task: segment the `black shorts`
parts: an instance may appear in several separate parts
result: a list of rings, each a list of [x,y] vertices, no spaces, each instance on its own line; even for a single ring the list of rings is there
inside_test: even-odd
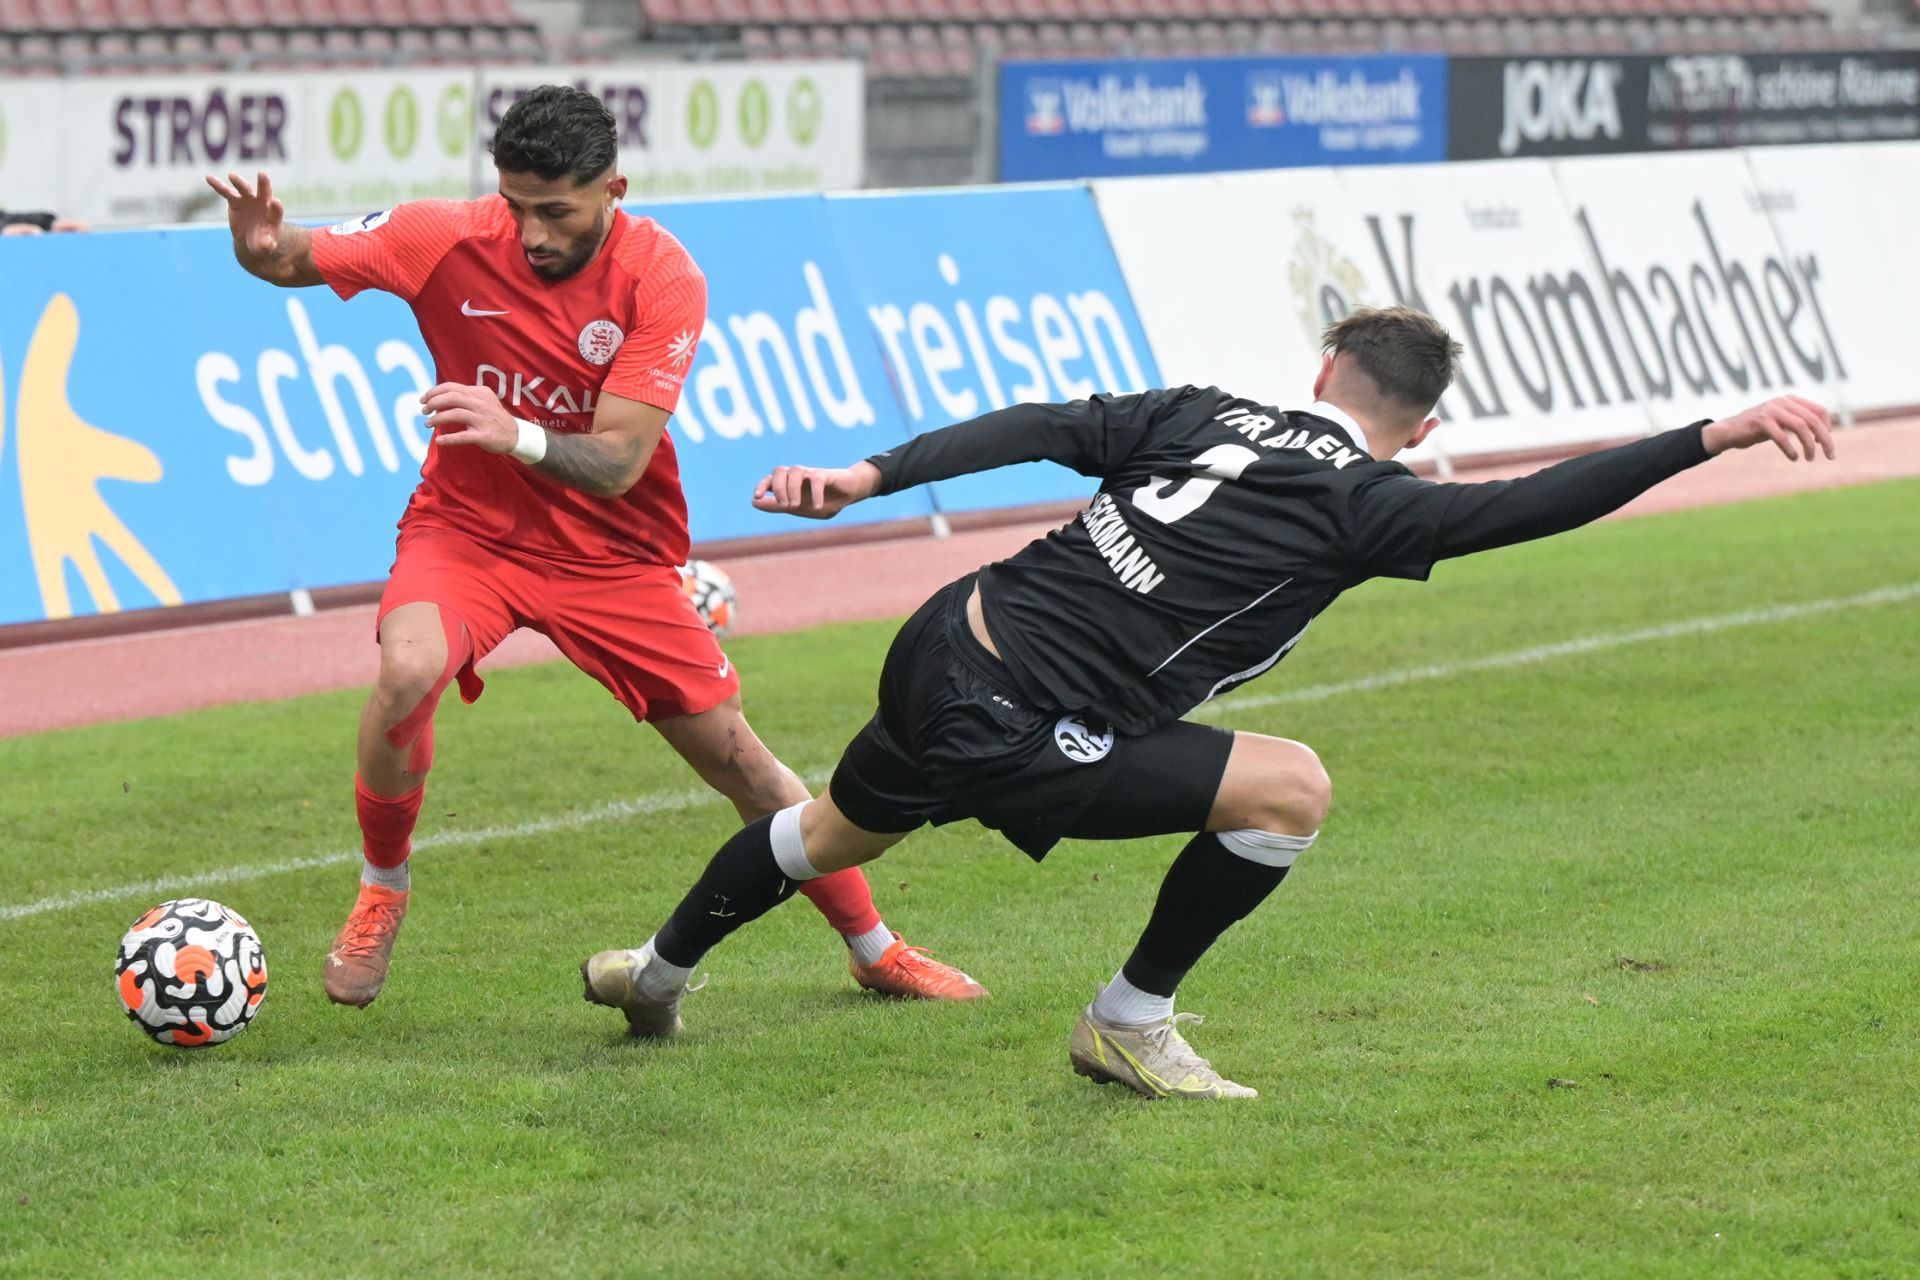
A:
[[[976,575],[969,575],[935,593],[904,625],[889,650],[880,681],[878,711],[846,749],[829,785],[835,805],[856,825],[871,832],[896,833],[971,817],[998,831],[1038,861],[1062,838],[1114,839],[1203,830],[1226,767],[1234,736],[1227,730],[1180,721],[1137,737],[1122,736],[1071,711],[1030,705],[1003,663],[972,635],[965,613]]]

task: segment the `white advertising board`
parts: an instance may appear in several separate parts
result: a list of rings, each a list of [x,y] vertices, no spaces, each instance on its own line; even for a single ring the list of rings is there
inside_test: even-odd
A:
[[[1662,429],[1728,413],[1786,391],[1831,400],[1839,387],[1823,351],[1825,317],[1845,297],[1871,285],[1868,280],[1809,279],[1793,268],[1775,235],[1740,153],[1720,151],[1588,158],[1552,162],[1571,217],[1646,378],[1653,427]]]
[[[812,62],[624,65],[587,68],[496,68],[481,70],[478,93],[482,151],[504,111],[529,88],[545,83],[569,83],[603,98],[619,123],[621,171],[630,177],[632,198],[780,191],[837,190],[861,187],[864,175],[864,67],[848,60]]]
[[[1306,403],[1319,362],[1321,329],[1356,306],[1407,303],[1436,315],[1465,347],[1462,375],[1440,406],[1446,425],[1407,459],[1531,448],[1638,434],[1648,423],[1617,327],[1586,275],[1586,262],[1544,161],[1429,166],[1375,166],[1096,183],[1102,213],[1166,380],[1212,383],[1287,407]]]
[[[1286,407],[1306,403],[1318,361],[1318,330],[1354,305],[1415,304],[1440,319],[1465,349],[1461,376],[1441,402],[1446,425],[1406,460],[1520,450],[1618,438],[1725,414],[1787,391],[1858,410],[1920,404],[1920,364],[1907,350],[1906,301],[1920,295],[1920,251],[1913,246],[1911,210],[1920,206],[1920,144],[1887,144],[1322,169],[1101,181],[1094,184],[1102,215],[1165,381],[1214,384]]]
[[[1836,360],[1842,400],[1851,409],[1920,403],[1920,364],[1914,358],[1912,304],[1920,295],[1920,248],[1914,237],[1915,210],[1920,208],[1920,144],[1894,142],[1752,149],[1744,154],[1757,192],[1790,259],[1794,279],[1811,283],[1809,298],[1820,302],[1821,335]],[[1777,277],[1768,284],[1785,294]]]
[[[10,160],[0,190],[13,207],[40,207],[98,226],[164,223],[218,217],[223,207],[202,180],[207,172],[270,173],[284,202],[298,216],[320,216],[381,208],[406,199],[469,194],[475,165],[471,73],[424,70],[405,74],[377,72],[67,79],[55,82],[0,83],[0,105],[20,134],[18,101],[30,94],[54,94],[35,114],[32,131],[52,152],[21,185],[32,200],[16,196]]]
[[[675,64],[533,69],[371,71],[0,81],[0,208],[44,209],[100,227],[217,219],[222,209],[203,183],[204,173],[268,171],[293,216],[317,218],[377,210],[409,198],[472,196],[494,188],[486,147],[501,113],[527,89],[545,82],[575,83],[605,99],[621,127],[621,164],[635,197],[858,187],[864,174],[864,79],[860,63],[839,61],[701,66]]]
[[[1372,301],[1364,282],[1338,248],[1353,232],[1334,170],[1310,168],[1270,172],[1111,179],[1092,184],[1101,214],[1166,384],[1218,385],[1236,394],[1280,405],[1308,402],[1319,364],[1318,336],[1332,306],[1339,315],[1355,300]]]

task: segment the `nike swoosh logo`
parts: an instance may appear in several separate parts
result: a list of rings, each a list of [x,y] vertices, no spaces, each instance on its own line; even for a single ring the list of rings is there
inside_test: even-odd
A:
[[[500,316],[510,314],[509,310],[487,310],[473,308],[470,299],[463,301],[461,311],[464,316],[475,317],[485,317]]]
[[[724,678],[728,673],[730,669],[730,660],[724,660],[719,664],[718,671],[719,678]]]

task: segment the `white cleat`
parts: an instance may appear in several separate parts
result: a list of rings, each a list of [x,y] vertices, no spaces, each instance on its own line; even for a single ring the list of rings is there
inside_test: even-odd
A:
[[[629,1036],[637,1038],[671,1039],[684,1029],[679,1013],[680,1000],[693,988],[683,984],[665,999],[650,996],[641,985],[640,976],[654,956],[650,945],[636,950],[610,950],[597,953],[581,963],[580,969],[584,987],[584,999],[592,1003],[621,1010],[629,1022]]]
[[[1112,1024],[1096,1018],[1091,1003],[1081,1013],[1070,1038],[1069,1054],[1075,1072],[1099,1083],[1120,1083],[1151,1099],[1172,1098],[1194,1099],[1257,1098],[1257,1091],[1222,1077],[1183,1037],[1177,1028],[1184,1024],[1202,1022],[1200,1015],[1180,1012],[1163,1021],[1141,1025]]]

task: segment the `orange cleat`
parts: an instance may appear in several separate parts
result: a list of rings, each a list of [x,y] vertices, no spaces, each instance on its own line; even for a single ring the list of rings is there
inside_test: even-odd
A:
[[[871,965],[862,965],[850,958],[851,972],[860,986],[890,997],[933,1000],[966,1001],[988,997],[988,991],[963,971],[929,958],[924,948],[909,946],[895,933],[893,942],[879,960]]]
[[[335,1003],[358,1007],[369,1005],[382,990],[390,962],[390,954],[407,911],[409,893],[361,883],[357,902],[328,954],[324,969],[324,983],[327,995]]]

